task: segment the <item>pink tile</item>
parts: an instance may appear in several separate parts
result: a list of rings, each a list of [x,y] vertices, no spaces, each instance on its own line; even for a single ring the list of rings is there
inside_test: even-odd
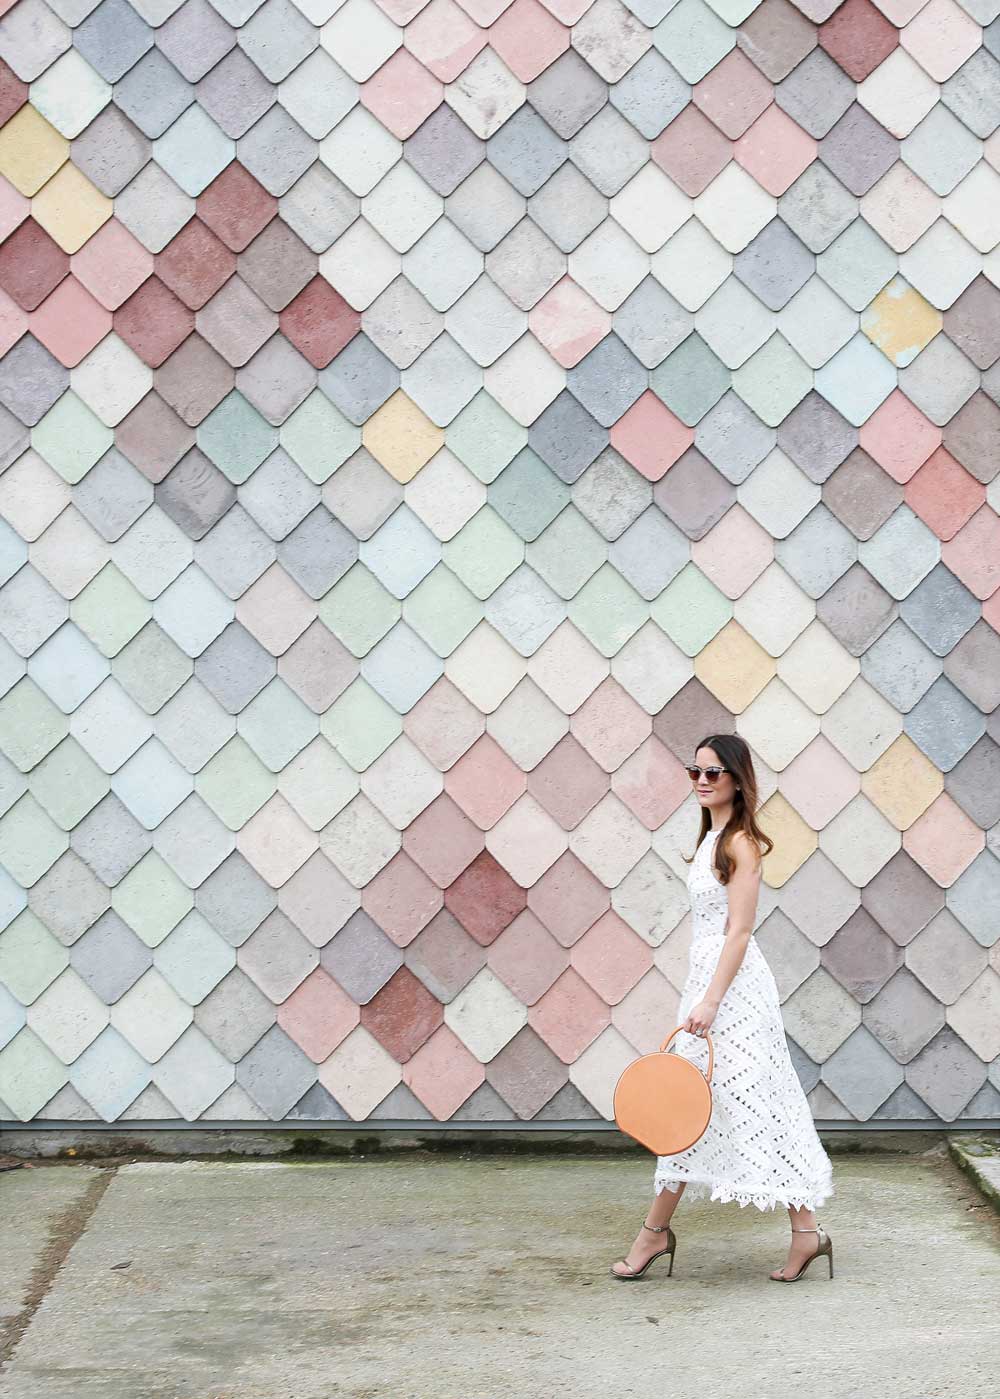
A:
[[[573,1063],[610,1022],[610,1008],[574,968],[570,967],[528,1012],[528,1023],[556,1055],[565,1063]]]
[[[91,296],[88,290],[71,274],[61,282],[30,318],[30,331],[64,365],[71,368],[78,364],[112,329],[112,314]]]
[[[0,240],[7,238],[27,217],[30,209],[30,200],[24,196],[4,178],[0,175]]]
[[[782,195],[817,157],[817,142],[773,103],[734,145],[734,158],[765,190],[775,196]]]
[[[443,84],[431,73],[405,48],[399,48],[373,77],[360,87],[361,102],[385,127],[400,139],[408,138],[441,103],[443,98]]]
[[[546,9],[564,24],[571,26],[575,25],[591,7],[595,0],[541,0]]]
[[[772,561],[774,556],[774,540],[749,514],[741,505],[737,504],[730,508],[719,522],[702,538],[692,542],[691,560],[725,596],[733,600],[738,599]]]
[[[528,791],[565,831],[573,830],[598,803],[610,788],[610,779],[572,734],[566,734],[528,776]]]
[[[118,220],[111,219],[71,258],[71,271],[103,306],[112,311],[121,306],[154,271],[154,258]]]
[[[489,946],[527,905],[526,891],[515,882],[489,851],[484,849],[445,893],[446,906],[471,936],[483,946]]]
[[[612,427],[609,434],[611,445],[644,476],[651,481],[658,481],[694,442],[694,430],[681,422],[651,390],[646,390],[636,402]]]
[[[649,147],[652,158],[686,194],[693,198],[701,194],[729,162],[732,156],[732,142],[697,108],[689,103]]]
[[[533,307],[529,315],[528,324],[535,337],[562,367],[571,368],[586,356],[611,330],[613,316],[602,308],[569,277],[565,276]]]
[[[576,856],[567,850],[532,887],[528,894],[528,906],[548,929],[560,944],[566,947],[571,947],[610,906],[610,892]]]
[[[483,832],[461,809],[447,792],[440,795],[413,820],[403,833],[403,849],[440,889],[448,887],[486,846]]]
[[[445,791],[461,810],[483,831],[490,829],[526,790],[527,777],[490,735],[484,734],[445,775]]]
[[[902,835],[902,848],[943,888],[949,888],[985,847],[985,834],[958,805],[947,792],[941,794]]]
[[[485,1080],[485,1068],[447,1025],[443,1024],[402,1066],[402,1081],[437,1121],[448,1121]]]
[[[570,30],[536,0],[515,0],[491,28],[489,35],[490,45],[506,65],[522,83],[528,83],[538,76],[569,47]]]
[[[773,86],[739,48],[733,48],[692,90],[692,101],[724,135],[732,139],[740,137],[773,101]]]
[[[458,0],[461,7],[481,28],[489,28],[499,17],[508,6],[511,0]]]
[[[422,9],[423,0],[374,0],[378,7],[387,17],[400,27],[406,26]]]
[[[977,598],[984,600],[992,596],[1000,586],[1000,517],[985,502],[952,539],[942,543],[941,560],[965,585]]]
[[[20,307],[4,292],[0,290],[0,356],[4,355],[21,337],[28,327],[29,319],[28,314]]]
[[[653,966],[653,949],[612,910],[608,910],[574,946],[570,955],[572,966],[595,992],[610,1006],[617,1005],[623,998]]]
[[[443,1023],[443,1005],[407,967],[403,965],[361,1010],[361,1023],[379,1042],[398,1063],[406,1063]]]
[[[433,76],[448,84],[459,76],[486,44],[488,36],[453,0],[432,0],[406,28],[404,44]]]
[[[317,967],[277,1010],[277,1022],[295,1043],[316,1063],[324,1061],[360,1022],[360,1008],[322,967]]]
[[[485,730],[485,716],[445,677],[441,677],[403,718],[404,732],[439,769],[447,771]]]
[[[982,611],[982,618],[1000,635],[1000,589],[999,589],[983,602]]]
[[[895,389],[859,430],[859,445],[899,484],[906,483],[942,442],[942,431],[921,413],[899,389]]]
[[[951,540],[986,500],[986,488],[978,481],[941,446],[919,469],[905,486],[904,499],[911,509],[943,540]]]
[[[596,762],[609,774],[615,772],[627,758],[640,747],[652,731],[652,718],[613,677],[607,677],[571,717],[571,732]]]
[[[650,735],[612,776],[611,788],[618,797],[649,830],[657,829],[690,795],[691,782],[682,766],[656,735]]]
[[[780,772],[780,790],[782,795],[813,830],[822,830],[861,790],[861,779],[858,772],[823,734],[819,734]]]
[[[523,1004],[531,1006],[546,992],[569,965],[569,952],[554,939],[541,922],[530,910],[525,910],[489,948],[488,966]]]
[[[362,906],[397,946],[403,947],[412,941],[443,905],[443,893],[405,852],[399,851],[363,889]]]

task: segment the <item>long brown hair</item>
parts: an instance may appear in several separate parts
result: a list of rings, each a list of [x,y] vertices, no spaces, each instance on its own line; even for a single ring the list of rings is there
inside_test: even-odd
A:
[[[735,869],[735,862],[731,853],[731,841],[736,831],[743,831],[764,857],[774,848],[774,843],[757,823],[758,793],[757,780],[749,747],[741,737],[733,734],[712,734],[702,738],[695,748],[695,753],[703,747],[711,747],[718,756],[721,765],[727,769],[739,790],[734,793],[732,815],[717,840],[714,862],[720,882],[725,886]],[[711,829],[712,822],[710,809],[703,807],[701,811],[701,822],[695,852]],[[693,857],[682,856],[688,864]]]

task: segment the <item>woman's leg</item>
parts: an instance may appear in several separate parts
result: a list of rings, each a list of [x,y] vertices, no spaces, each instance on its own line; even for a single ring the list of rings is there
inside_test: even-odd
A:
[[[641,1228],[624,1260],[633,1271],[639,1269],[653,1253],[666,1249],[669,1236],[666,1231],[656,1233],[654,1229]],[[655,1195],[647,1210],[645,1222],[652,1226],[663,1226],[669,1222],[680,1201],[687,1182],[680,1182],[678,1190],[664,1189]],[[619,1272],[626,1271],[612,1265]]]
[[[791,1276],[798,1272],[804,1261],[816,1252],[819,1246],[819,1234],[812,1232],[792,1232],[790,1236],[789,1252],[785,1263],[782,1267],[771,1272],[770,1277]],[[815,1230],[817,1224],[815,1211],[805,1208],[789,1207],[789,1217],[792,1228],[796,1230]]]

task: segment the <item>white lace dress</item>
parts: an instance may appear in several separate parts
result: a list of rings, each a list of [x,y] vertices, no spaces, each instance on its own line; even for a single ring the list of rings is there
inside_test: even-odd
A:
[[[725,994],[709,1031],[714,1043],[713,1113],[704,1135],[683,1153],[657,1157],[654,1185],[657,1194],[686,1181],[685,1198],[733,1201],[767,1210],[781,1206],[816,1208],[833,1194],[832,1164],[818,1137],[808,1102],[787,1050],[777,983],[753,934],[740,967]],[[719,832],[709,832],[699,846],[687,875],[693,925],[689,965],[676,1020],[680,1024],[704,995],[714,975],[724,943],[729,893],[712,872],[711,862]],[[704,1038],[680,1030],[669,1048],[707,1071],[708,1045]]]

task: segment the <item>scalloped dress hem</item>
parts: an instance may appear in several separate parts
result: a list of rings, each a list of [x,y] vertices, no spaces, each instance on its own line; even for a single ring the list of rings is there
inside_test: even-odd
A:
[[[799,1208],[816,1210],[835,1194],[832,1182],[826,1182],[816,1188],[811,1195],[785,1195],[778,1191],[764,1189],[758,1192],[749,1192],[710,1177],[666,1175],[657,1174],[654,1181],[655,1191],[658,1196],[665,1189],[670,1189],[672,1193],[677,1193],[675,1185],[686,1184],[684,1198],[693,1201],[706,1200],[722,1203],[738,1202],[741,1209],[751,1204],[761,1211],[773,1211],[780,1205],[785,1208]]]

